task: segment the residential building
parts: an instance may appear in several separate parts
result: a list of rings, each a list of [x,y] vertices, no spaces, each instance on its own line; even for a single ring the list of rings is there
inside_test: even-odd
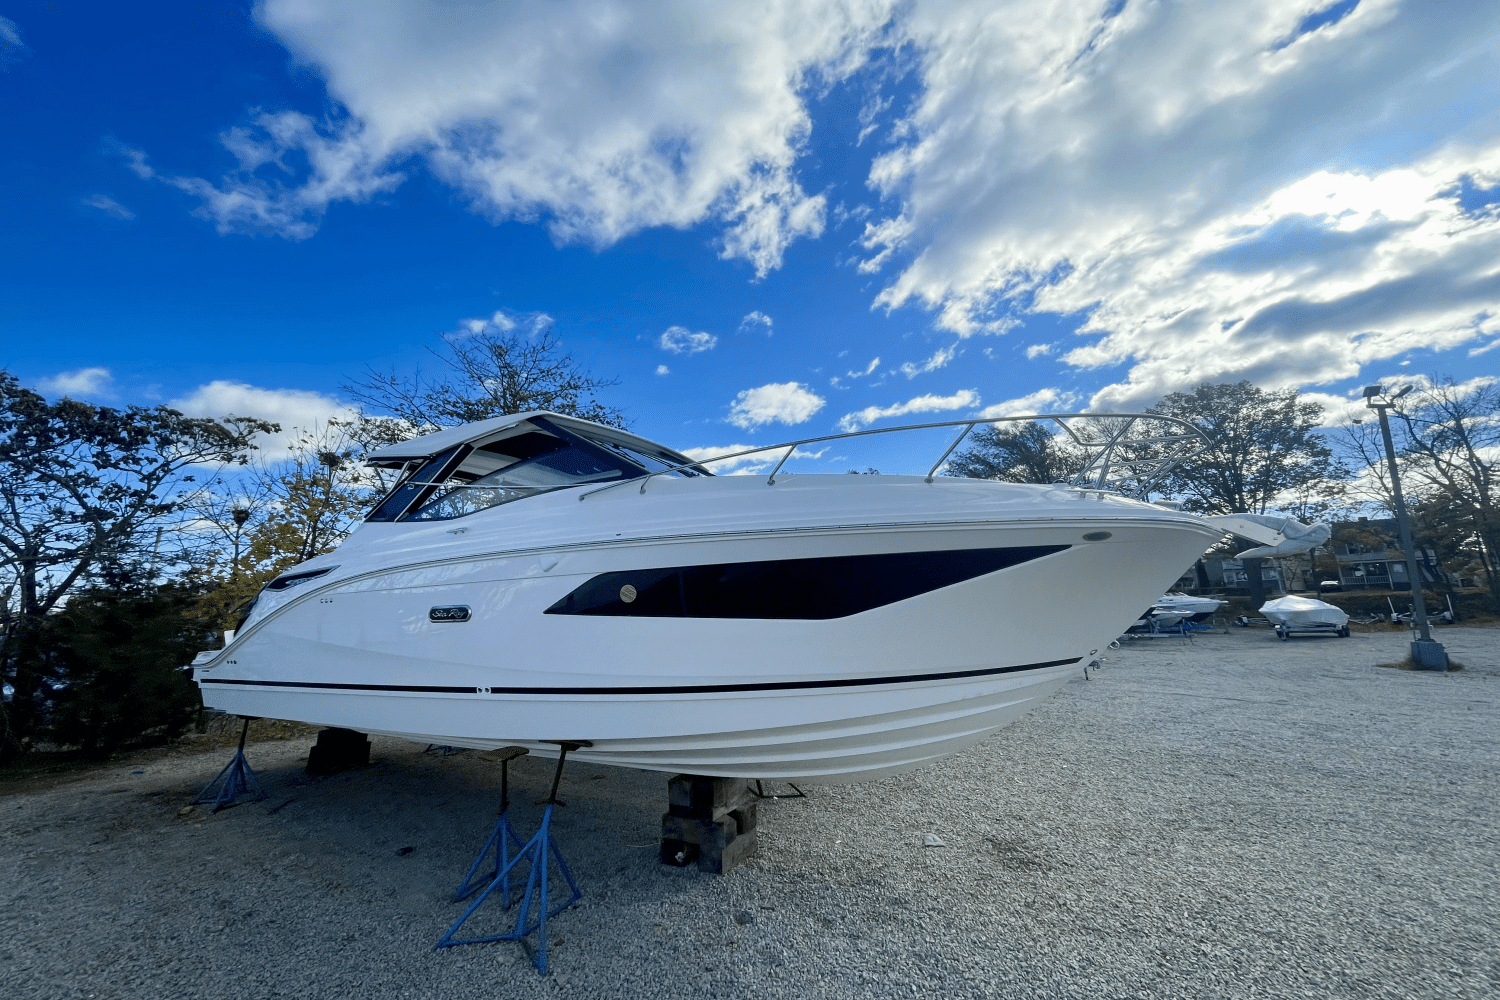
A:
[[[1375,519],[1362,518],[1353,522],[1334,522],[1331,541],[1338,570],[1338,582],[1345,589],[1411,590],[1405,555],[1400,543],[1397,522],[1391,518]],[[1437,581],[1439,572],[1436,552],[1428,547],[1419,547],[1418,559],[1424,585],[1430,586]]]

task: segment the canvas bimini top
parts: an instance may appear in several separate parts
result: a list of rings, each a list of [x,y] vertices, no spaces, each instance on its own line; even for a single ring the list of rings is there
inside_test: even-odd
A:
[[[404,470],[397,485],[366,519],[370,521],[417,521],[448,520],[555,489],[624,480],[661,472],[690,477],[712,475],[686,456],[636,435],[589,421],[544,411],[530,411],[442,430],[370,452],[367,465]]]

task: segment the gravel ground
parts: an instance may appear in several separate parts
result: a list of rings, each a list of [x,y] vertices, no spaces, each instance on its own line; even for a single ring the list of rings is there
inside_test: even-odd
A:
[[[585,890],[584,902],[553,921],[553,976],[540,979],[515,943],[430,950],[458,910],[447,898],[492,824],[498,767],[467,753],[443,757],[399,741],[377,740],[370,768],[320,779],[302,770],[310,739],[258,744],[249,753],[271,797],[214,815],[182,806],[225,761],[224,751],[114,768],[52,790],[20,790],[0,799],[0,996],[21,998],[504,997],[1494,997],[1500,989],[1500,821],[1496,705],[1500,690],[1500,631],[1452,628],[1439,636],[1467,669],[1441,676],[1376,667],[1405,654],[1405,634],[1276,640],[1265,630],[1132,642],[1010,729],[962,756],[914,774],[762,804],[760,858],[724,878],[664,868],[654,860],[666,785],[663,775],[571,764],[554,828]],[[529,836],[550,774],[547,761],[519,761],[517,827]],[[923,847],[928,832],[947,846]]]

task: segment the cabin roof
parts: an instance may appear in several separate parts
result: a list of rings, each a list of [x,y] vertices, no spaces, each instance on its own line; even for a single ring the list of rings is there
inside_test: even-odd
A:
[[[660,444],[619,429],[591,421],[543,410],[535,410],[488,419],[443,429],[369,452],[365,459],[369,465],[397,466],[410,461],[431,457],[459,444],[481,439],[537,417],[544,417],[562,428],[586,437],[603,439],[651,454],[670,457],[674,464],[688,464],[693,460]]]

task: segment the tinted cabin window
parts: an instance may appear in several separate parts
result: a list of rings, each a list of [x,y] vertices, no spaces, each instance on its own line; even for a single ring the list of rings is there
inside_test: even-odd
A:
[[[547,609],[546,614],[636,617],[827,619],[843,617],[900,601],[1063,550],[1069,546],[1051,545],[951,551],[917,552],[713,564],[612,572],[593,577]]]
[[[401,520],[422,521],[452,519],[557,488],[636,477],[645,470],[603,449],[576,444],[538,431],[530,431],[472,449],[432,491]]]
[[[680,459],[673,459],[660,455],[650,454],[625,445],[597,439],[594,443],[653,473],[663,473],[686,478],[713,475],[705,468],[698,465],[684,465]]]
[[[433,489],[434,484],[442,482],[457,464],[463,453],[469,448],[466,444],[448,450],[428,460],[412,475],[398,484],[366,520],[373,521],[392,521],[397,519],[412,505]]]

